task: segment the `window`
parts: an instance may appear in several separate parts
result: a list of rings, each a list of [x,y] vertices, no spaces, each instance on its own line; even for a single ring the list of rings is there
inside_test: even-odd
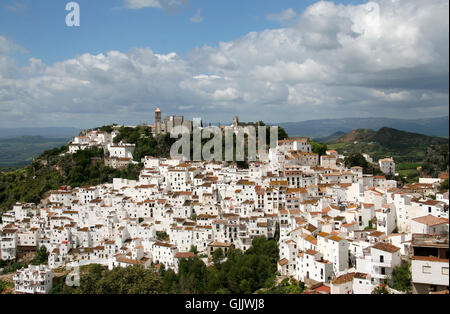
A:
[[[448,277],[449,273],[449,267],[442,267],[442,272],[441,270],[442,275],[447,275]]]
[[[384,261],[384,256],[382,255],[380,255],[380,263],[383,263]]]
[[[431,266],[423,266],[423,273],[426,274],[431,274]]]

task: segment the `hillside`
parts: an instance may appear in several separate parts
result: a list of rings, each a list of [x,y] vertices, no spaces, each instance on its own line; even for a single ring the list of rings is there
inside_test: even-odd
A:
[[[327,142],[329,149],[335,149],[339,152],[344,154],[357,153],[366,153],[372,156],[375,160],[389,156],[394,157],[397,162],[422,162],[425,158],[427,150],[430,146],[439,146],[448,145],[449,140],[443,138],[408,132],[386,127],[384,127],[377,131],[364,129],[359,129],[351,131],[335,140]]]
[[[444,117],[421,119],[404,119],[382,118],[350,118],[332,119],[312,120],[296,122],[278,123],[279,126],[283,127],[290,136],[308,136],[317,140],[318,138],[327,137],[336,132],[349,132],[356,129],[367,129],[378,130],[384,127],[389,127],[408,132],[412,132],[432,136],[440,136],[442,137],[449,136],[449,116]]]
[[[21,137],[4,139],[0,138],[0,169],[8,167],[21,166],[31,163],[34,157],[37,157],[45,151],[52,148],[59,147],[66,144],[69,140],[69,138],[47,138],[40,136],[23,136]]]
[[[30,164],[22,168],[11,171],[0,172],[0,212],[11,208],[13,204],[19,201],[26,202],[39,203],[41,199],[45,197],[48,191],[56,189],[61,186],[66,185],[77,187],[88,185],[97,185],[102,183],[111,182],[113,178],[137,179],[143,164],[131,165],[126,169],[120,170],[105,166],[103,149],[87,149],[72,155],[66,154],[69,146],[65,145],[59,148],[55,148],[45,151]],[[122,141],[136,145],[133,156],[135,161],[140,162],[144,156],[169,157],[171,145],[177,140],[170,138],[169,134],[152,137],[148,127],[144,126],[119,128],[119,135],[113,140],[117,142]],[[288,135],[280,128],[279,139],[285,139]],[[112,130],[111,125],[100,128],[105,131]],[[245,166],[246,162],[237,162],[238,166]],[[202,139],[202,144],[208,140]]]
[[[56,189],[63,185],[69,185],[75,187],[89,185],[95,185],[107,182],[112,182],[113,177],[119,177],[137,180],[140,168],[136,166],[131,166],[127,169],[121,170],[113,169],[104,165],[103,158],[103,150],[89,149],[75,153],[77,154],[60,156],[67,151],[67,146],[62,147],[49,150],[45,152],[30,164],[23,168],[8,172],[0,172],[0,213],[11,208],[14,203],[19,202],[27,202],[39,203],[41,199],[46,197],[48,191]]]

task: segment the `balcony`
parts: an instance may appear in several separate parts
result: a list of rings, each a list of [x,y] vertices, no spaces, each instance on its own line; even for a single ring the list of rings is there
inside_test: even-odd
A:
[[[387,277],[387,276],[385,273],[384,275],[382,274],[372,272],[371,274],[370,274],[372,278],[382,279],[386,279]]]

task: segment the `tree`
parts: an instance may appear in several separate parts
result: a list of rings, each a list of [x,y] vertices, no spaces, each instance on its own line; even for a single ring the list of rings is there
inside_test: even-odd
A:
[[[218,266],[224,258],[224,254],[222,249],[220,248],[219,248],[215,250],[212,255],[212,260],[215,266]]]
[[[42,246],[38,251],[35,257],[31,262],[32,265],[36,265],[47,264],[48,262],[48,258],[49,254],[45,246]]]
[[[381,286],[377,286],[372,292],[372,294],[390,294],[390,293],[386,287],[385,285],[379,285]]]
[[[278,127],[278,140],[284,140],[288,138],[289,137],[287,132],[286,132],[284,128],[280,127]]]
[[[159,273],[154,271],[153,269],[145,269],[140,265],[123,268],[119,267],[107,272],[98,282],[96,293],[101,294],[153,294],[162,292],[162,280]]]
[[[344,160],[346,167],[349,168],[357,166],[362,167],[366,172],[369,167],[369,164],[362,154],[358,153],[354,153],[349,156],[347,156]]]
[[[440,190],[449,190],[449,179],[446,179],[440,186]]]
[[[405,263],[405,264],[395,267],[392,274],[392,288],[398,290],[398,291],[409,292],[411,291],[411,283],[412,277],[409,263]]]
[[[196,256],[198,254],[197,247],[198,246],[191,245],[190,250],[190,252],[194,253]]]
[[[325,144],[319,143],[314,141],[310,141],[312,150],[312,152],[318,154],[319,156],[319,157],[326,154],[327,149],[327,145]]]
[[[7,283],[1,280],[0,281],[0,295],[3,291],[4,290],[5,290],[7,286]]]

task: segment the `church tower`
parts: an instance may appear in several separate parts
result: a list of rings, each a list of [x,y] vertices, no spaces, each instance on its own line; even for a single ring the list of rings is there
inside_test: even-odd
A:
[[[161,110],[158,108],[156,108],[155,113],[155,124],[157,124],[161,122]]]

